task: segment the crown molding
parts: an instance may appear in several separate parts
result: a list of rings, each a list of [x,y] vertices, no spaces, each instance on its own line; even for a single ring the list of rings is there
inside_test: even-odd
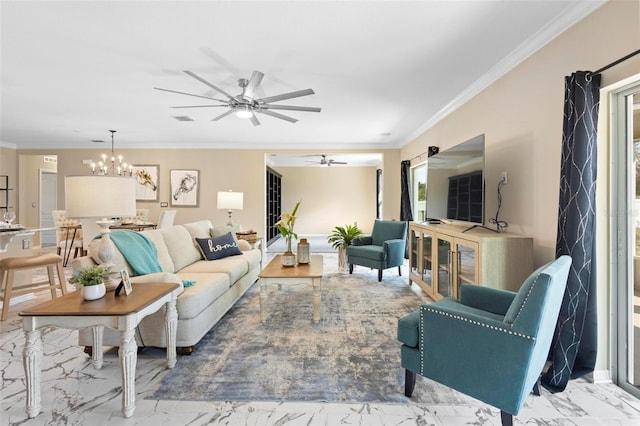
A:
[[[567,8],[564,13],[540,29],[537,33],[530,37],[518,46],[509,54],[446,105],[429,120],[417,129],[408,137],[399,144],[401,148],[416,139],[440,121],[456,110],[535,53],[558,36],[607,2],[607,0],[595,0],[593,1],[579,1]]]

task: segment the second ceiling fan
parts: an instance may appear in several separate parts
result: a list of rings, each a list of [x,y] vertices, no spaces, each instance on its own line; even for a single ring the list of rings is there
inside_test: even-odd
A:
[[[322,166],[340,165],[344,165],[348,164],[347,162],[337,161],[333,159],[329,159],[328,160],[327,155],[322,154],[324,155],[320,155],[320,161],[306,161],[309,163],[318,164]]]
[[[233,113],[242,118],[248,118],[255,127],[261,124],[255,113],[262,114],[294,123],[299,120],[274,111],[281,110],[312,112],[320,112],[322,108],[273,104],[275,102],[311,95],[315,93],[311,88],[262,98],[256,98],[256,90],[262,81],[264,74],[258,71],[253,71],[251,79],[239,79],[238,84],[243,91],[238,95],[234,96],[219,88],[193,72],[185,70],[186,74],[226,97],[226,99],[220,99],[212,97],[156,87],[154,89],[167,92],[202,98],[219,102],[219,104],[205,105],[174,106],[170,108],[200,108],[223,107],[230,108],[210,121],[217,121]]]

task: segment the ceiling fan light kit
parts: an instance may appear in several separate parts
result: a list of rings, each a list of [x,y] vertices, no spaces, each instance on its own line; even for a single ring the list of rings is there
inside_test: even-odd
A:
[[[228,107],[228,110],[210,120],[217,121],[233,113],[238,117],[248,119],[256,126],[261,124],[256,115],[257,113],[269,116],[293,123],[299,120],[272,110],[282,110],[308,112],[320,112],[322,108],[273,104],[280,101],[315,94],[312,89],[305,89],[262,98],[255,98],[257,89],[265,74],[254,70],[250,80],[242,78],[238,80],[238,84],[242,91],[241,95],[233,96],[193,72],[185,70],[186,74],[226,97],[226,99],[219,99],[212,97],[156,87],[154,89],[162,91],[196,97],[216,101],[220,104],[176,106],[170,108],[195,108]]]

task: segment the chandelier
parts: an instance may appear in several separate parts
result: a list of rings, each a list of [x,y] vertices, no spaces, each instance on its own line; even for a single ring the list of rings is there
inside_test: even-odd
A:
[[[115,156],[114,151],[114,134],[117,130],[109,130],[111,133],[111,151],[110,162],[108,155],[103,153],[100,160],[97,162],[91,162],[90,166],[92,174],[105,175],[111,174],[112,175],[127,176],[132,176],[132,165],[123,162],[123,156],[121,155]]]

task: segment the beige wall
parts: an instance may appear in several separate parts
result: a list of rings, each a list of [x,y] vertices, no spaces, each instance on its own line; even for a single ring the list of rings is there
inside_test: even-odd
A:
[[[196,169],[200,171],[200,204],[198,208],[177,208],[176,223],[185,223],[206,218],[217,224],[227,223],[227,211],[217,209],[217,192],[230,190],[244,192],[244,209],[233,213],[234,219],[239,221],[245,229],[254,229],[263,235],[265,231],[265,186],[266,156],[274,151],[254,150],[175,150],[167,149],[139,150],[115,149],[131,164],[156,164],[160,166],[159,193],[161,199],[157,202],[138,202],[138,208],[149,208],[151,221],[157,220],[161,211],[160,202],[170,202],[169,176],[171,169]],[[340,180],[331,180],[324,185],[321,180],[314,180],[315,190],[307,192],[304,197],[304,204],[297,232],[311,234],[329,232],[333,226],[356,221],[365,228],[369,226],[364,222],[372,222],[375,217],[375,168],[365,168],[370,170],[370,190],[358,187],[356,183],[365,181],[360,175],[349,187],[345,185],[353,176]],[[47,150],[18,150],[19,157],[27,158],[33,156],[56,155],[58,160],[58,207],[64,209],[64,175],[88,174],[88,168],[82,160],[98,159],[103,150],[81,150],[51,149]],[[362,152],[380,152],[383,156],[383,163],[380,167],[383,171],[383,218],[397,219],[399,215],[399,150],[378,150]],[[342,216],[342,199],[336,200],[328,195],[338,191],[346,198],[354,199],[354,194],[368,194],[355,196],[357,202],[351,201],[355,215],[350,213],[348,219]],[[308,216],[316,217],[318,205],[325,210],[334,212],[334,216],[323,217],[325,221],[322,227]],[[20,191],[37,195],[37,187],[29,181]],[[322,168],[309,168],[304,170],[326,170]],[[25,199],[25,206],[30,206],[30,199]],[[305,176],[294,181],[307,181]],[[38,223],[25,223],[35,227]],[[292,186],[292,190],[298,191],[297,186]]]
[[[311,234],[329,234],[334,227],[357,222],[362,229],[370,231],[376,215],[376,167],[276,167],[275,170],[282,175],[282,185],[283,191],[282,204],[283,212],[290,212],[297,201],[301,200],[296,227],[300,236],[304,233]]]
[[[561,35],[499,80],[402,149],[401,158],[409,159],[426,151],[428,145],[434,145],[446,148],[481,133],[485,133],[486,159],[486,218],[494,217],[497,203],[496,188],[502,171],[508,171],[508,184],[502,190],[503,199],[500,219],[510,222],[508,231],[529,235],[534,238],[535,264],[539,265],[555,257],[564,89],[564,77],[577,70],[596,70],[638,49],[640,45],[640,1],[613,1],[607,3]],[[612,288],[615,284],[610,282],[609,231],[610,201],[608,171],[609,131],[606,106],[607,96],[602,96],[601,101],[598,144],[598,188],[597,241],[599,258],[597,276],[598,312],[598,356],[595,376],[605,380],[609,375],[612,364],[611,318]],[[602,88],[634,75],[640,82],[640,57],[636,56],[602,73]]]
[[[508,172],[508,184],[501,189],[503,198],[500,218],[509,223],[508,231],[533,236],[535,263],[539,265],[554,257],[556,234],[564,88],[564,77],[578,70],[595,70],[637,49],[640,41],[638,2],[616,2],[606,4],[557,38],[461,107],[403,148],[401,154],[402,159],[410,159],[426,151],[428,146],[434,145],[444,149],[480,134],[485,133],[486,208],[485,218],[495,217],[497,205],[497,186],[502,171]],[[621,64],[603,74],[603,85],[640,71],[639,58]]]

